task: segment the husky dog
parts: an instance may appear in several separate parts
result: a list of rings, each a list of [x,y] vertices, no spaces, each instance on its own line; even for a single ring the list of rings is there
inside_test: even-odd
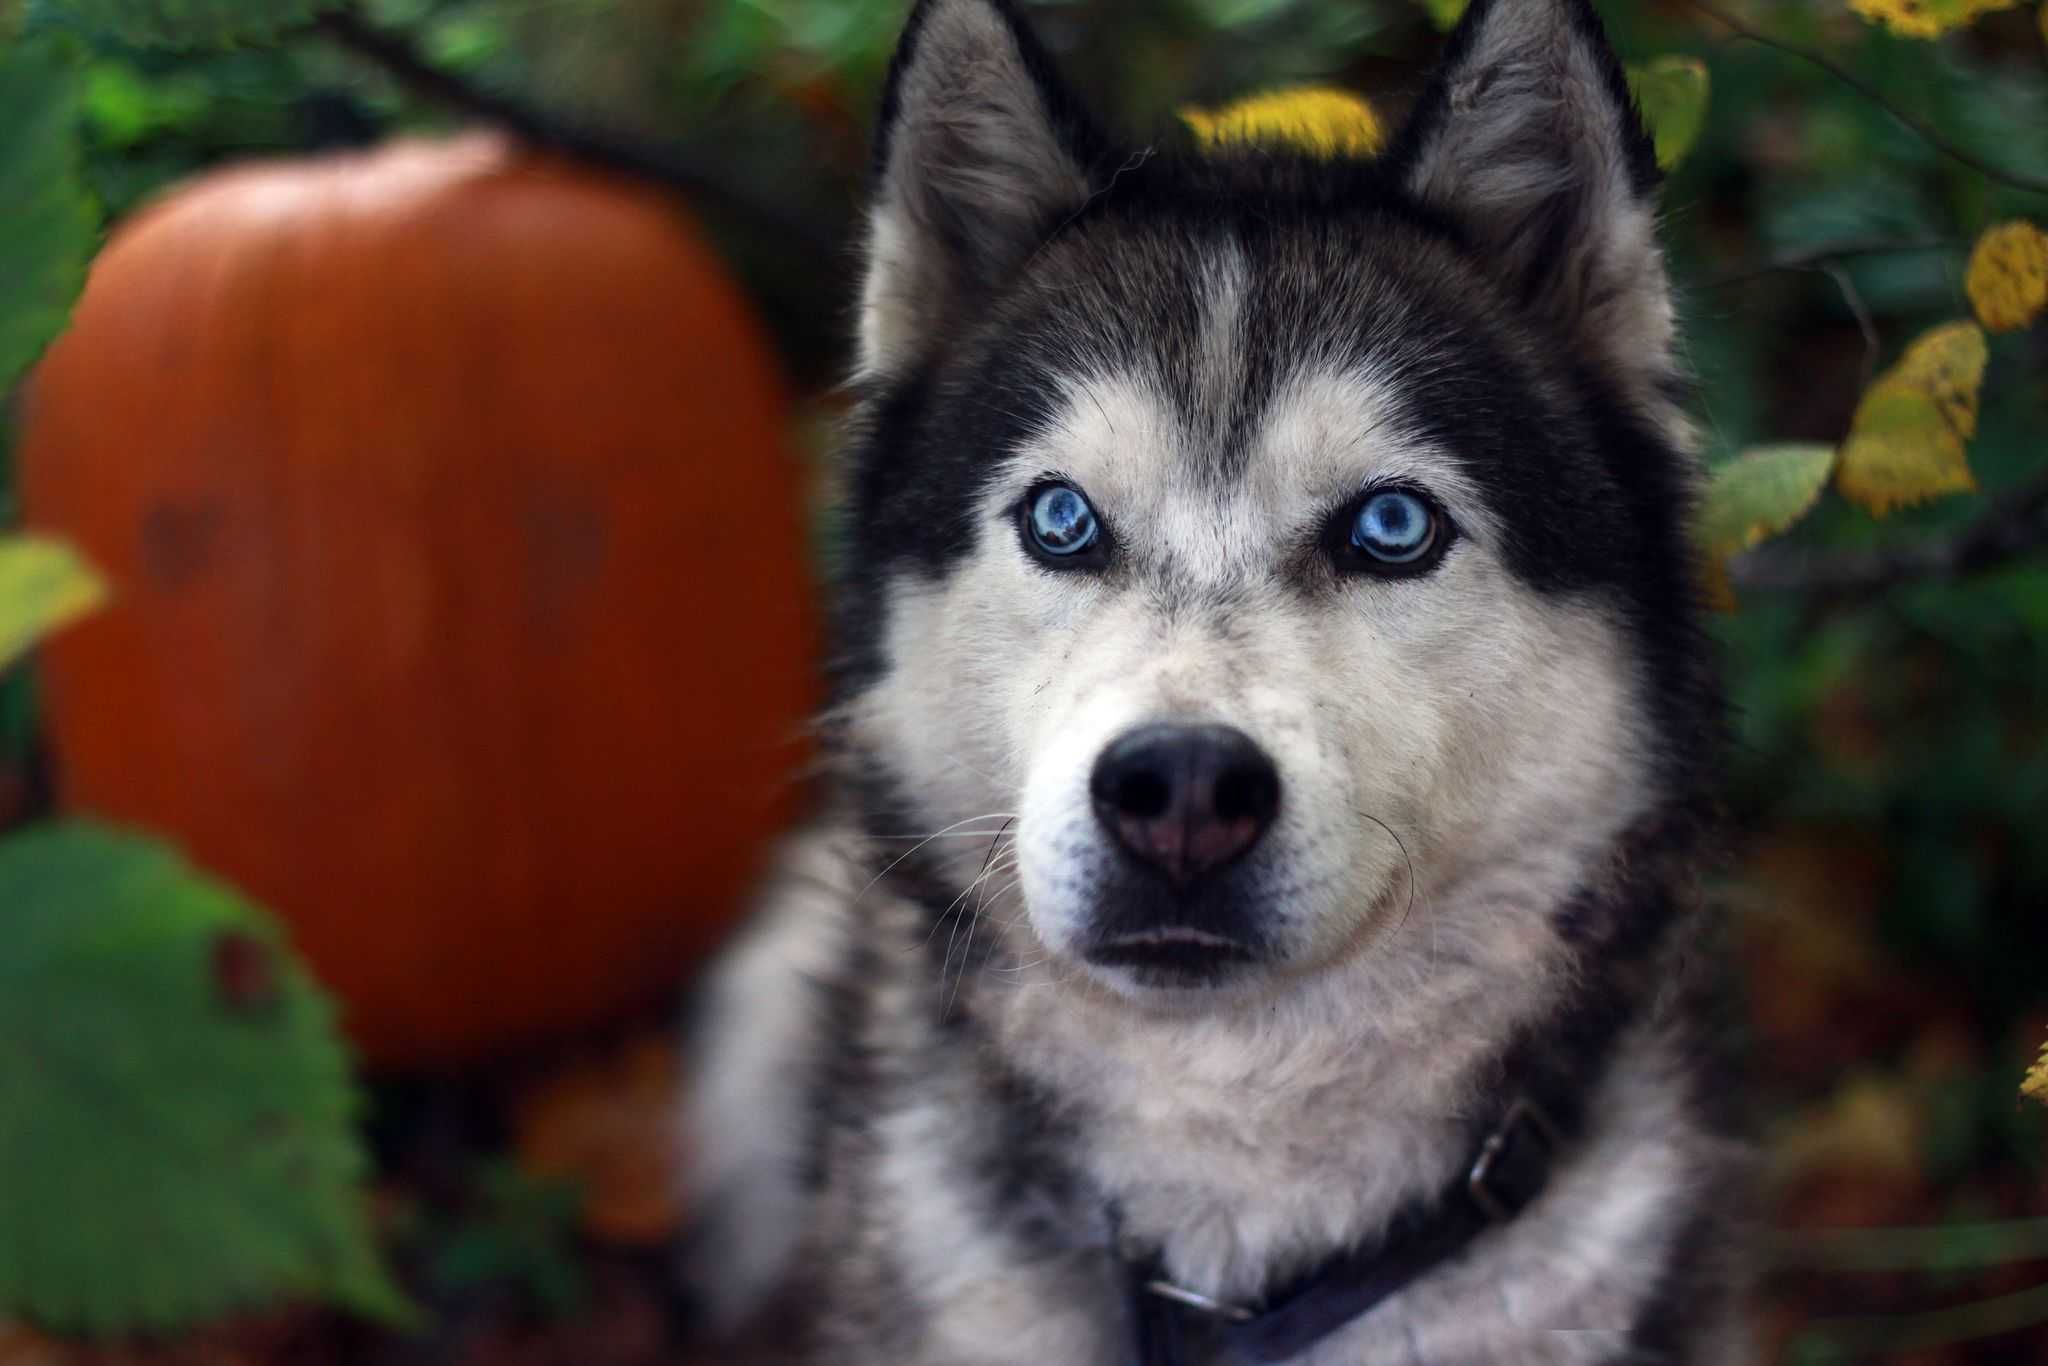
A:
[[[1589,0],[1474,0],[1405,128],[1377,160],[1320,159],[1282,147],[1119,146],[1082,110],[1007,0],[922,0],[909,19],[882,106],[855,379],[862,401],[847,454],[830,818],[795,846],[762,914],[704,993],[689,1143],[702,1223],[684,1260],[707,1317],[753,1360],[856,1364],[1403,1363],[1741,1362],[1731,1252],[1741,1165],[1711,1055],[1691,879],[1706,847],[1721,720],[1686,528],[1696,479],[1655,212],[1654,155]]]

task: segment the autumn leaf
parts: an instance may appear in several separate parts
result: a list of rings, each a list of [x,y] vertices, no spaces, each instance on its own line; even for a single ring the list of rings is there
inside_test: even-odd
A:
[[[2028,221],[2014,221],[1994,226],[1980,237],[1972,253],[1966,279],[1967,291],[1980,322],[1993,333],[2024,329],[2048,307],[2048,236]]]
[[[2048,1104],[2048,1044],[2044,1044],[2040,1058],[2026,1076],[2022,1084],[2022,1092]]]
[[[656,1245],[671,1236],[680,1225],[683,1213],[679,1155],[674,1144],[674,1119],[681,1101],[681,1071],[676,1049],[667,1037],[644,1037],[613,1055],[576,1066],[550,1077],[520,1099],[515,1112],[516,1145],[521,1168],[535,1177],[573,1182],[585,1195],[580,1215],[585,1232],[604,1241],[633,1245]]]
[[[1786,444],[1755,448],[1718,467],[1713,472],[1700,532],[1710,552],[1723,559],[1788,529],[1811,509],[1825,486],[1835,460],[1834,448],[1819,444]]]
[[[1905,1085],[1888,1078],[1867,1075],[1844,1083],[1826,1103],[1813,1108],[1775,1135],[1770,1144],[1769,1167],[1774,1182],[1781,1186],[1813,1173],[1850,1168],[1904,1180],[1920,1168],[1926,1120],[1924,1101]]]
[[[1326,87],[1305,87],[1256,94],[1213,111],[1190,107],[1180,113],[1203,146],[1211,148],[1238,145],[1267,145],[1288,147],[1325,158],[1372,157],[1386,144],[1387,128],[1368,102],[1353,93]]]
[[[76,1359],[62,1344],[23,1325],[12,1325],[0,1320],[0,1366],[69,1366]]]
[[[1733,608],[1733,594],[1727,583],[1725,564],[1731,557],[1789,529],[1812,508],[1825,487],[1835,462],[1835,448],[1816,444],[1785,444],[1756,448],[1714,469],[1697,534],[1709,562],[1708,579],[1710,594],[1718,607]]]
[[[1677,165],[1694,146],[1705,124],[1711,86],[1707,66],[1697,58],[1666,55],[1626,69],[1629,85],[1653,138],[1658,165],[1667,170]]]
[[[1906,37],[1933,39],[1950,30],[1967,26],[1984,13],[2017,7],[2021,0],[1849,0],[1849,8],[1871,22],[1881,23],[1893,33]]]
[[[1979,392],[1988,354],[1985,333],[1973,322],[1960,322],[1937,327],[1918,338],[1896,365],[1879,377],[1860,401],[1838,465],[1837,482],[1842,494],[1878,516],[1949,493],[1973,491],[1976,485],[1967,461],[1966,444],[1976,431]]]
[[[0,671],[14,662],[42,637],[96,609],[106,599],[106,584],[74,549],[60,541],[40,536],[0,536]]]

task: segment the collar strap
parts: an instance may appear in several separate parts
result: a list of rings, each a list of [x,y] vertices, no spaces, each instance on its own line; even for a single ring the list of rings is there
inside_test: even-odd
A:
[[[1170,1283],[1154,1262],[1131,1265],[1126,1294],[1134,1366],[1186,1366],[1207,1359],[1261,1363],[1283,1363],[1384,1302],[1424,1274],[1456,1256],[1487,1229],[1513,1221],[1542,1194],[1567,1142],[1569,1121],[1524,1096],[1512,1102],[1482,1138],[1459,1178],[1432,1199],[1405,1208],[1374,1243],[1338,1254],[1256,1308],[1226,1304]]]

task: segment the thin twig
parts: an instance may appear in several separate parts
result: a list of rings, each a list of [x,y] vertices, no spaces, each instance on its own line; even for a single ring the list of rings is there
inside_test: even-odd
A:
[[[1717,290],[1753,281],[1773,274],[1809,271],[1839,266],[1856,259],[1876,255],[1907,254],[1946,250],[1960,250],[1968,244],[1961,239],[1947,237],[1918,239],[1860,239],[1819,246],[1770,258],[1760,263],[1700,282],[1694,287],[1701,290]]]
[[[1838,263],[1827,263],[1813,268],[1827,276],[1834,283],[1857,323],[1864,345],[1859,388],[1867,389],[1873,380],[1882,345],[1873,316],[1847,271]]]
[[[1866,597],[1902,583],[1927,580],[1952,580],[1994,569],[2048,547],[2048,474],[2043,474],[1995,502],[1969,524],[1945,536],[1863,550],[1839,552],[1804,551],[1782,546],[1766,546],[1736,558],[1730,567],[1731,580],[1738,589],[1754,591],[1797,591],[1846,598]]]
[[[784,237],[807,250],[830,252],[837,249],[807,222],[744,193],[714,171],[675,152],[613,131],[578,125],[528,105],[513,96],[481,88],[425,59],[407,37],[371,24],[353,7],[325,10],[312,21],[312,28],[354,55],[378,67],[419,97],[508,130],[526,143],[614,173],[672,191],[701,205],[715,206]]]
[[[1870,83],[1825,55],[1791,44],[1764,33],[1704,0],[1685,0],[1690,7],[1710,17],[1743,38],[1809,64],[1825,72],[1879,107],[1936,151],[1994,181],[2030,193],[2048,195],[2048,182],[1990,163],[1956,143],[1922,119],[1895,106]]]

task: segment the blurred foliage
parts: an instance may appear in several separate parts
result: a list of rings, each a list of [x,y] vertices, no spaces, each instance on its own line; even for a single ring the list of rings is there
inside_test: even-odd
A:
[[[7,1217],[0,1221],[0,1313],[86,1336],[174,1328],[286,1296],[329,1298],[394,1321],[407,1317],[406,1301],[384,1272],[371,1234],[350,1064],[332,1026],[332,1008],[270,920],[153,843],[88,826],[50,825],[0,841],[0,906],[5,906],[8,952],[0,958],[0,1038],[13,1062],[0,1069],[7,1110],[0,1137]]]
[[[93,246],[94,209],[79,178],[77,56],[60,40],[19,41],[0,49],[0,128],[10,132],[0,143],[0,203],[9,206],[0,221],[0,260],[7,264],[0,276],[0,387],[6,386],[58,330],[82,281]]]
[[[2033,554],[1978,574],[1929,574],[1862,595],[1749,589],[1720,624],[1736,707],[1727,799],[1742,858],[1715,890],[1743,965],[1780,1248],[1759,1308],[1776,1360],[1864,1360],[1883,1341],[1925,1363],[2048,1360],[2040,1239],[2024,1221],[2048,1197],[2048,1110],[2017,1101],[2048,1024],[2048,556]],[[1720,0],[1740,23],[1852,73],[1871,97],[1795,51],[1742,38],[1686,0],[1605,1],[1602,8],[1646,106],[1705,116],[1657,118],[1668,180],[1665,223],[1716,492],[1708,551],[1861,556],[1956,534],[2048,465],[2048,347],[2039,241],[2048,182],[2048,12],[2030,0]],[[364,0],[364,13],[445,71],[571,121],[670,146],[728,188],[814,230],[799,237],[699,206],[822,409],[840,372],[869,117],[902,9],[832,0]],[[222,47],[222,34],[283,27],[313,8],[228,0],[0,0],[0,33],[19,27],[0,81],[0,362],[24,361],[46,338],[101,217],[115,223],[165,184],[224,161],[361,144],[400,129],[450,126],[444,109],[314,30]],[[1156,0],[1028,0],[1034,24],[1111,121],[1140,135],[1185,107],[1217,108],[1256,91],[1311,85],[1364,92],[1393,126],[1462,0]],[[454,1264],[566,1305],[561,1212],[509,1185]],[[0,678],[0,818],[38,791],[27,678]],[[166,17],[212,16],[197,48],[163,46]],[[1959,157],[1916,135],[1891,108],[1939,131]],[[1818,1229],[1913,1225],[1818,1243]]]
[[[322,8],[333,8],[338,0],[67,0],[64,9],[90,28],[135,44],[174,47],[217,46],[272,37],[306,23]]]
[[[539,1312],[552,1317],[572,1316],[586,1307],[588,1292],[584,1271],[576,1255],[574,1233],[582,1197],[573,1185],[554,1179],[532,1177],[509,1160],[483,1163],[474,1175],[474,1190],[469,1207],[460,1217],[428,1222],[410,1236],[431,1249],[427,1273],[430,1284],[441,1293],[458,1295],[486,1286],[505,1286]]]

